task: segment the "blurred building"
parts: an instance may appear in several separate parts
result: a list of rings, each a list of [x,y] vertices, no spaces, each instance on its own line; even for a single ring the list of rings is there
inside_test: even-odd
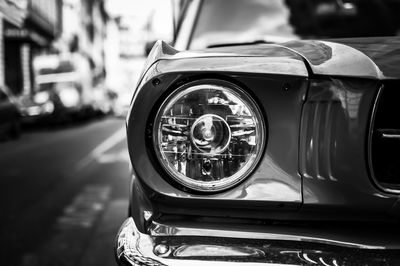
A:
[[[33,87],[33,73],[32,58],[34,54],[41,51],[50,49],[52,41],[58,36],[61,31],[61,0],[51,0],[47,1],[37,0],[1,0],[0,3],[0,66],[0,85],[6,85],[14,95],[29,94]]]
[[[120,56],[125,58],[143,56],[144,54],[145,41],[146,41],[148,33],[145,21],[139,19],[135,17],[131,16],[132,17],[120,17],[117,19],[118,27],[120,34],[120,40],[119,44],[120,50]]]
[[[92,81],[94,85],[105,78],[105,40],[107,36],[107,27],[108,17],[105,11],[103,0],[0,0],[0,86],[6,85],[14,95],[31,94],[35,89],[35,75],[33,67],[33,57],[49,54],[64,54],[71,53],[75,56],[84,58],[90,64]]]
[[[63,26],[61,38],[57,41],[57,46],[61,53],[73,53],[81,55],[89,61],[92,69],[93,82],[96,83],[100,79],[104,79],[105,75],[105,56],[106,52],[105,50],[107,34],[107,24],[109,19],[104,7],[104,0],[64,0],[63,3],[62,14]]]
[[[143,1],[111,0],[107,0],[106,5],[107,11],[110,16],[108,35],[114,37],[108,39],[108,50],[106,63],[107,73],[107,86],[122,97],[127,97],[131,96],[140,76],[142,72],[144,63],[147,56],[146,51],[147,44],[153,44],[155,40],[162,39],[168,42],[172,42],[173,36],[173,13],[172,2],[176,3],[176,9],[179,10],[182,0],[149,0]]]
[[[107,36],[105,46],[106,53],[105,56],[105,60],[106,74],[107,72],[105,83],[106,87],[116,92],[121,86],[121,81],[122,77],[120,66],[121,68],[120,59],[120,33],[118,24],[118,20],[115,18],[110,18],[107,25]]]

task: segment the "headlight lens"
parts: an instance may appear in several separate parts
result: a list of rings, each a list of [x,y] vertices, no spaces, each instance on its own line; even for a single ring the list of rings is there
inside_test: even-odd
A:
[[[214,192],[223,190],[233,186],[242,180],[253,170],[261,156],[265,140],[265,127],[263,118],[255,102],[242,90],[235,85],[227,82],[215,81],[209,81],[205,83],[193,83],[185,85],[178,89],[165,101],[157,115],[154,125],[154,142],[161,164],[170,175],[179,183],[193,190]]]

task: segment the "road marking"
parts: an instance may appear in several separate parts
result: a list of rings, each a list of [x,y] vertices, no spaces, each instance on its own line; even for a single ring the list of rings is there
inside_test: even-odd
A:
[[[130,161],[128,152],[125,150],[121,150],[121,151],[113,153],[107,153],[103,154],[97,158],[97,160],[100,164],[104,164],[120,162],[127,162],[129,163]]]
[[[122,141],[126,139],[125,127],[123,127],[117,131],[101,143],[87,155],[77,163],[76,168],[78,171],[84,168],[89,165],[89,164],[102,156],[105,152],[109,150],[113,147],[118,144]]]
[[[116,265],[115,258],[113,253],[115,242],[115,237],[121,225],[127,217],[128,203],[127,199],[114,199],[109,202],[106,209],[102,215],[100,221],[97,222],[95,227],[94,227],[92,236],[85,249],[77,266],[97,266],[101,265],[106,266]]]
[[[62,216],[58,218],[56,223],[52,230],[54,231],[51,237],[42,245],[38,247],[31,253],[26,254],[22,256],[22,266],[62,265],[60,266],[77,265],[82,255],[82,251],[86,249],[88,244],[93,241],[97,241],[96,239],[92,239],[93,229],[99,225],[99,221],[107,208],[110,201],[111,193],[111,187],[108,185],[99,185],[93,184],[85,187],[72,201],[64,210]],[[112,253],[111,247],[109,251],[105,251]]]
[[[71,205],[67,206],[64,210],[63,216],[60,217],[57,222],[57,228],[63,229],[67,229],[77,227],[89,228],[93,225],[98,215],[104,208],[105,204],[110,197],[111,187],[102,185],[92,185],[86,187],[73,201]]]

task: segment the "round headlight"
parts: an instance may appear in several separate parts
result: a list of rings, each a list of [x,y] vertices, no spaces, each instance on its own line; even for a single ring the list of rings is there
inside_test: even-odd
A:
[[[246,178],[256,165],[261,156],[265,141],[265,125],[259,108],[249,95],[235,85],[227,82],[208,80],[207,81],[190,83],[178,88],[162,105],[156,117],[154,125],[154,145],[161,164],[174,180],[184,186],[196,191],[211,192],[220,191],[233,186]]]

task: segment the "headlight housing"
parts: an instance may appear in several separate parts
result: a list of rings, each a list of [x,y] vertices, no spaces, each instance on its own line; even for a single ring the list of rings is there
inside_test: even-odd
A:
[[[266,137],[265,123],[261,113],[255,101],[243,90],[232,83],[218,80],[206,80],[189,83],[179,88],[165,100],[156,116],[153,131],[154,146],[160,162],[163,167],[175,181],[184,186],[193,190],[203,192],[216,192],[232,187],[247,177],[257,164],[262,155]]]

